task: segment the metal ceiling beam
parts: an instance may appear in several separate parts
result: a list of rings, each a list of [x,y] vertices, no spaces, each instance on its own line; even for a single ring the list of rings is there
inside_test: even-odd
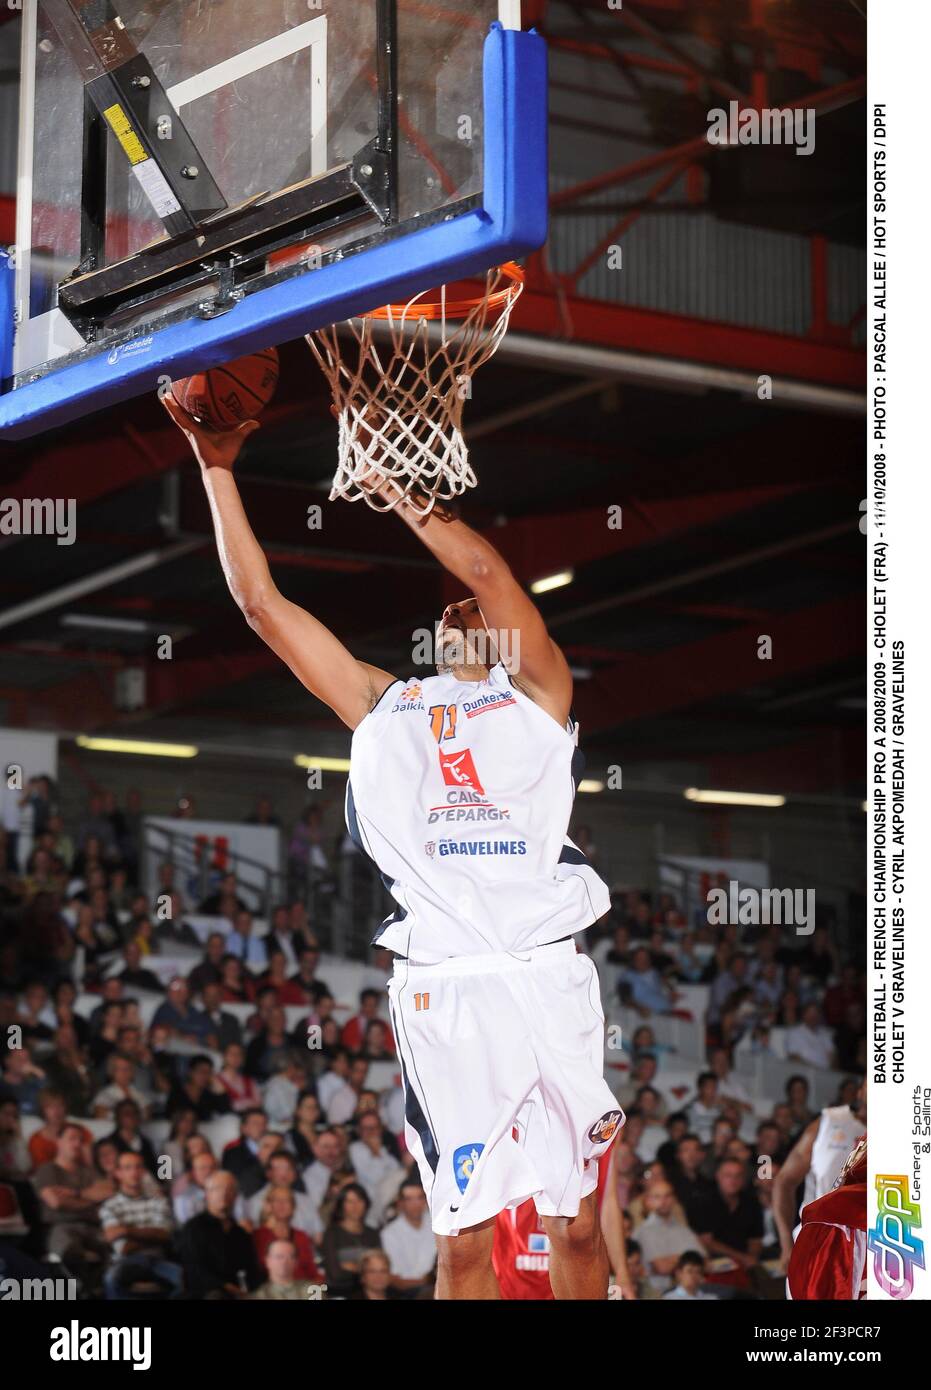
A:
[[[641,719],[655,718],[718,698],[770,684],[861,655],[865,648],[866,630],[865,596],[857,595],[786,613],[771,613],[763,620],[657,653],[642,653],[597,672],[592,680],[576,685],[575,702],[583,732],[589,734],[619,728],[618,758],[622,752],[624,729]],[[757,653],[761,632],[773,640],[773,660],[761,661]]]

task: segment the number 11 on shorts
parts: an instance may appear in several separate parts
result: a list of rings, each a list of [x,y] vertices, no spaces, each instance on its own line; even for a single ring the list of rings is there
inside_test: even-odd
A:
[[[424,993],[415,993],[413,997],[415,1005],[415,1011],[427,1011],[430,1007],[430,992]]]

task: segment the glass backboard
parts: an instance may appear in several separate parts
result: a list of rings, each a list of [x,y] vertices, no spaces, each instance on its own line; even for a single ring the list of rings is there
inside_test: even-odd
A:
[[[237,311],[248,298],[295,277],[482,210],[485,180],[488,42],[492,30],[520,28],[520,0],[141,0],[24,0],[17,239],[11,260],[15,325],[11,374],[0,397],[0,428],[5,397],[101,355],[117,367],[154,334],[185,322],[246,321]],[[513,81],[514,55],[501,65],[501,81]],[[204,337],[213,357],[223,334]],[[504,119],[504,101],[495,104],[496,122]],[[507,159],[503,128],[496,145]]]

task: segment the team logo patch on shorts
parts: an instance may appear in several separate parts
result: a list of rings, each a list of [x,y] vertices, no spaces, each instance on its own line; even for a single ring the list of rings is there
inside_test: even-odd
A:
[[[619,1110],[614,1110],[603,1115],[588,1131],[588,1136],[591,1141],[596,1144],[606,1143],[613,1139],[624,1122],[623,1112]]]
[[[484,1144],[467,1144],[456,1149],[453,1156],[453,1164],[456,1181],[460,1192],[464,1193],[474,1171],[475,1167],[484,1148]]]

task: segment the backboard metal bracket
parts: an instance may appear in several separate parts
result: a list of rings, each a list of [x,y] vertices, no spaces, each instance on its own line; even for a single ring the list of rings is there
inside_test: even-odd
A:
[[[165,378],[176,379],[282,342],[443,283],[482,274],[488,267],[527,255],[545,242],[548,223],[547,107],[546,44],[538,34],[505,28],[497,21],[485,39],[483,67],[484,187],[477,200],[443,208],[412,230],[409,224],[385,227],[346,165],[341,172],[347,198],[353,200],[359,220],[352,253],[296,261],[268,276],[260,258],[269,228],[253,227],[254,236],[242,246],[242,225],[223,249],[230,213],[220,214],[214,226],[216,245],[198,247],[198,259],[175,241],[157,243],[145,253],[153,281],[119,284],[120,269],[112,266],[71,281],[60,291],[75,319],[96,312],[103,281],[96,276],[116,273],[110,292],[125,297],[113,326],[96,344],[76,345],[65,364],[0,395],[0,430],[6,438],[24,438],[157,388]],[[222,294],[218,268],[227,262],[243,299],[218,318],[204,319],[196,314],[197,305]],[[327,205],[314,209],[296,206],[290,229],[275,225],[282,245],[314,240],[314,216],[326,223]],[[170,298],[161,317],[150,305],[180,267],[190,308],[176,311]],[[262,215],[262,199],[241,210],[244,218]],[[325,185],[336,171],[319,180]]]

